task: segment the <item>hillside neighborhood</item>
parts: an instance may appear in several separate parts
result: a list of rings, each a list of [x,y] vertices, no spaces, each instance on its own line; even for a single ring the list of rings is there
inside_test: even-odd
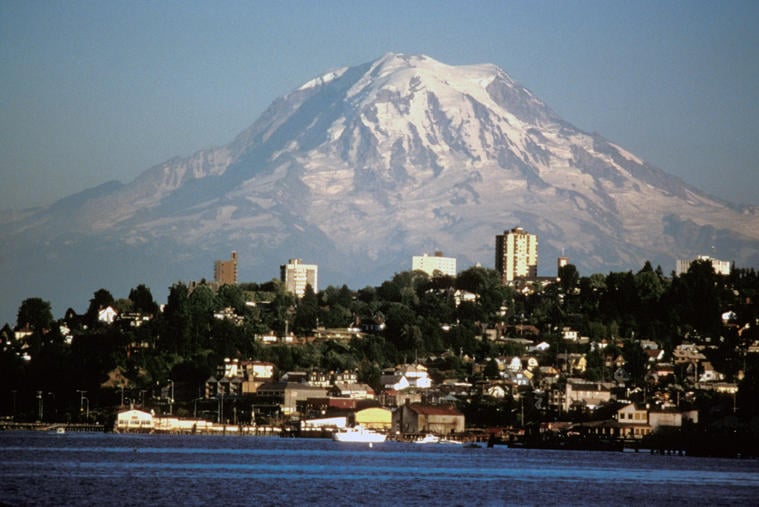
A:
[[[505,271],[473,267],[455,274],[455,262],[438,254],[447,273],[436,268],[432,258],[420,259],[428,267],[400,273],[380,286],[354,290],[332,287],[316,292],[316,272],[305,278],[284,264],[281,279],[262,284],[238,283],[232,260],[216,262],[215,280],[174,284],[166,304],[158,306],[145,285],[134,288],[126,299],[114,299],[105,288],[96,292],[85,315],[69,309],[61,320],[53,320],[49,304],[35,297],[22,302],[15,328],[7,324],[0,331],[2,389],[0,407],[4,422],[97,423],[116,431],[270,434],[323,437],[341,427],[361,425],[402,440],[432,434],[465,440],[489,439],[514,445],[571,445],[573,439],[589,446],[604,439],[636,446],[649,444],[655,436],[684,434],[741,435],[748,455],[754,450],[759,418],[759,276],[752,270],[733,268],[726,274],[717,273],[711,259],[696,259],[669,277],[647,264],[640,271],[581,277],[572,264],[559,258],[556,277],[506,276]],[[670,440],[669,447],[683,449],[682,440]],[[317,268],[295,261],[295,267]],[[287,275],[300,279],[297,288]]]

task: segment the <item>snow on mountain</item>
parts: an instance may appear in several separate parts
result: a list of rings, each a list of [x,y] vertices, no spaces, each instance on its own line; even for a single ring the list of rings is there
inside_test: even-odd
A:
[[[85,304],[94,290],[104,286],[121,295],[139,283],[148,283],[157,294],[175,280],[210,278],[214,259],[225,258],[232,249],[239,251],[241,279],[265,281],[277,275],[277,265],[294,256],[320,265],[321,281],[355,287],[377,283],[410,266],[410,256],[437,249],[458,258],[461,268],[476,263],[493,266],[495,235],[518,224],[540,236],[540,274],[554,274],[556,256],[564,251],[583,274],[639,268],[647,258],[669,272],[676,258],[705,252],[747,266],[759,266],[759,219],[756,208],[740,209],[713,198],[654,167],[599,135],[585,133],[563,120],[530,92],[493,64],[450,66],[429,57],[391,53],[365,65],[329,71],[276,100],[261,117],[227,146],[201,151],[187,158],[175,158],[150,169],[126,185],[111,184],[73,196],[49,208],[8,215],[0,220],[2,272],[20,287],[9,303],[13,311],[24,297],[54,291],[43,280],[55,279],[77,297],[57,304]],[[32,265],[40,274],[37,285],[18,273]]]

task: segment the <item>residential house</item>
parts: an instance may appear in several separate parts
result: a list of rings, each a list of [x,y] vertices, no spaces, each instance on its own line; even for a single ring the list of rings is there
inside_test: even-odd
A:
[[[488,396],[498,399],[503,399],[510,393],[510,389],[508,389],[501,383],[489,383],[485,387],[484,393]]]
[[[521,358],[517,356],[516,356],[511,359],[506,368],[512,373],[517,373],[522,371],[523,367]]]
[[[330,386],[328,393],[332,396],[345,398],[362,399],[375,399],[375,392],[369,385],[361,383],[354,383],[336,382],[331,388]]]
[[[215,319],[220,320],[227,321],[232,323],[237,326],[240,326],[244,323],[245,319],[243,316],[237,315],[234,309],[230,307],[226,307],[226,308],[216,311],[213,315]]]
[[[683,364],[697,364],[707,358],[702,354],[700,350],[702,347],[689,343],[682,343],[673,350],[673,358],[676,365]]]
[[[642,438],[650,433],[652,429],[648,420],[648,409],[644,406],[635,403],[631,403],[621,408],[617,411],[617,421],[620,426],[620,436],[624,438],[633,438],[637,439]]]
[[[653,408],[633,403],[631,403],[621,408],[617,411],[617,421],[620,426],[620,437],[639,439],[655,431],[661,427],[681,427],[685,421],[694,423],[698,422],[698,410],[681,411],[675,408],[667,409],[659,407]]]
[[[421,403],[423,399],[422,393],[419,391],[410,389],[396,390],[391,388],[389,389],[384,389],[380,395],[380,399],[379,399],[381,406],[388,407],[395,407],[400,406],[406,403]]]
[[[431,386],[431,380],[428,376],[427,368],[422,365],[416,364],[404,364],[400,365],[393,369],[384,371],[380,379],[382,386],[386,389],[391,389],[395,391],[402,391],[409,388],[424,389],[429,389]]]
[[[258,387],[274,380],[275,364],[268,362],[225,358],[223,364],[217,367],[217,374],[206,381],[206,397],[211,398],[222,394],[226,396],[240,396],[255,393]]]
[[[108,306],[104,308],[101,308],[98,312],[97,318],[98,322],[107,324],[111,324],[117,319],[118,313],[112,306]]]
[[[715,370],[711,362],[703,361],[700,369],[701,373],[698,378],[700,383],[707,383],[723,381],[725,379],[725,375]]]
[[[568,327],[564,327],[562,330],[562,337],[563,339],[568,341],[577,342],[579,339],[579,332],[576,330],[572,329]]]

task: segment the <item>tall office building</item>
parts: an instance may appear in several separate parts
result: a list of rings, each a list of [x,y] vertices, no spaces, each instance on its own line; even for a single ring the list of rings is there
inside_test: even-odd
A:
[[[456,275],[456,258],[444,257],[442,252],[438,251],[432,257],[425,253],[423,256],[412,256],[412,270],[420,270],[426,272],[429,276],[433,276],[436,270],[443,275],[455,277]]]
[[[516,227],[508,231],[504,231],[503,235],[496,235],[496,247],[495,266],[497,271],[501,273],[502,283],[506,284],[520,278],[536,278],[538,262],[538,240],[536,235],[530,234],[520,227]]]
[[[318,291],[317,283],[318,271],[318,265],[313,265],[303,264],[301,259],[289,259],[288,264],[280,266],[281,278],[285,285],[286,290],[293,293],[299,298],[303,297],[307,285],[311,286],[314,292]]]
[[[237,284],[237,251],[232,251],[230,260],[217,260],[214,264],[214,280],[218,285],[233,284]]]

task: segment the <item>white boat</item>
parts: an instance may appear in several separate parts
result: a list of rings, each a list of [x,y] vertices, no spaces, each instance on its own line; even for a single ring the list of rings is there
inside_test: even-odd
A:
[[[440,442],[440,438],[433,434],[429,433],[425,435],[425,436],[417,438],[414,442],[414,443],[423,444],[438,443]]]
[[[360,426],[354,426],[356,427],[342,428],[337,430],[333,435],[333,440],[340,442],[376,443],[383,442],[386,440],[386,435]]]

